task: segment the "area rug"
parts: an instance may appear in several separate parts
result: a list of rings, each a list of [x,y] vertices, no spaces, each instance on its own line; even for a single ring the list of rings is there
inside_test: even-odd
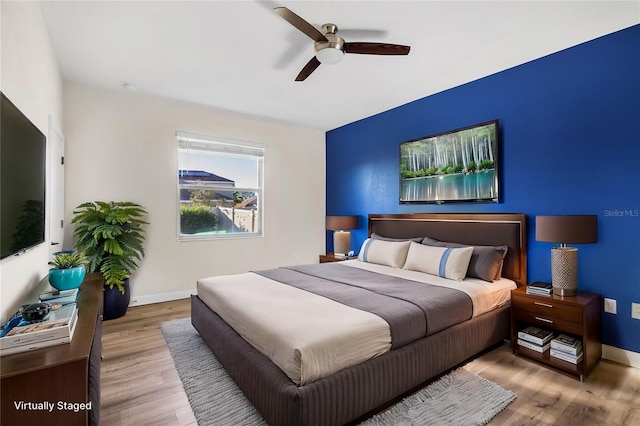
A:
[[[192,326],[189,317],[162,323],[161,328],[199,426],[211,425],[222,426],[228,425],[263,426],[267,424],[218,362],[204,341]],[[361,423],[362,426],[482,425],[486,424],[516,398],[515,394],[488,380],[467,371],[462,367],[442,377],[421,390],[407,397],[385,411]]]

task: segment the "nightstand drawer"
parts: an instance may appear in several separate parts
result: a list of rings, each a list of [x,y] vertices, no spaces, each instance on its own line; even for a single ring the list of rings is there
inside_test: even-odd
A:
[[[578,335],[583,335],[583,327],[582,322],[578,323],[562,319],[556,316],[546,315],[543,313],[538,313],[516,309],[511,313],[515,319],[530,323],[542,328],[554,329]]]
[[[546,300],[535,299],[524,297],[519,297],[517,294],[512,300],[512,309],[517,312],[521,311],[551,319],[569,321],[577,324],[580,328],[583,320],[583,308],[579,306],[574,306],[561,303],[552,299]]]

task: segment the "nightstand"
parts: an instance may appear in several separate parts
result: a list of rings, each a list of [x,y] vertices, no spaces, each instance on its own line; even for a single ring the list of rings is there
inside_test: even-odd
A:
[[[513,352],[572,374],[578,375],[581,381],[591,372],[602,356],[601,332],[601,296],[598,294],[580,291],[573,297],[563,297],[555,295],[548,296],[527,294],[525,286],[511,291],[511,331],[510,335]],[[549,350],[542,353],[517,345],[518,332],[528,326],[533,326],[553,331],[555,335],[562,334],[567,334],[582,340],[583,348],[583,359],[576,364],[570,363],[551,356]]]
[[[345,258],[341,257],[335,257],[333,252],[330,252],[325,255],[320,255],[319,258],[319,262],[322,263],[334,262],[338,262],[350,259],[355,259],[356,257]]]

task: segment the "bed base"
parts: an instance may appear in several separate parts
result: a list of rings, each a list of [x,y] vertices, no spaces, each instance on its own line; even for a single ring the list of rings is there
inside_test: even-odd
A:
[[[345,369],[331,376],[303,386],[297,386],[273,363],[244,340],[214,312],[196,296],[191,296],[192,324],[201,335],[216,357],[268,424],[275,426],[319,426],[344,425],[387,404],[400,396],[507,338],[509,331],[509,307],[505,306],[412,343],[350,368]]]

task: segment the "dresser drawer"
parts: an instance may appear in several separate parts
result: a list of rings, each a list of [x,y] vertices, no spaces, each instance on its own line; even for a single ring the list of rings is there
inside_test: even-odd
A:
[[[579,306],[568,305],[551,299],[547,300],[534,299],[515,295],[512,299],[512,309],[516,312],[521,312],[539,316],[549,319],[555,320],[559,320],[576,323],[581,328],[583,319],[583,308]]]

